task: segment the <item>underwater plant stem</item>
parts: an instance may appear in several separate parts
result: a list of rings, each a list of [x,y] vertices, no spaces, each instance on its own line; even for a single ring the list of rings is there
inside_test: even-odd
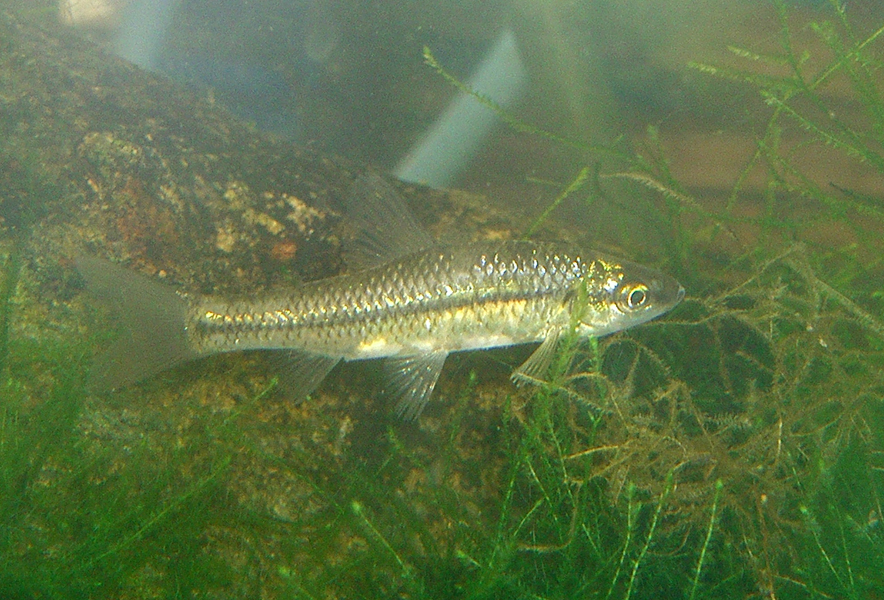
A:
[[[665,486],[656,507],[645,542],[638,556],[634,562],[627,589],[624,599],[627,600],[631,597],[638,570],[651,544],[662,510],[664,504],[672,488],[673,483],[672,472],[667,475]]]
[[[850,561],[850,554],[848,546],[848,542],[845,533],[843,521],[839,520],[838,523],[840,535],[841,535],[842,547],[844,555],[844,560],[850,585],[851,596],[853,596],[856,589],[853,568]]]
[[[602,367],[602,352],[600,351],[598,338],[594,337],[590,337],[588,343],[593,373],[597,376],[593,378],[598,397],[599,405],[602,406],[608,401],[608,389],[603,382]],[[601,424],[601,419],[593,419],[595,427]]]
[[[465,171],[478,153],[484,141],[497,125],[499,117],[483,103],[479,103],[471,96],[461,92],[451,102],[415,145],[411,147],[393,171],[401,180],[424,183],[435,188],[450,187],[461,173]],[[478,65],[466,85],[477,93],[503,107],[514,105],[521,99],[527,86],[528,75],[520,54],[514,33],[508,27],[498,34],[489,51]]]
[[[634,484],[630,484],[627,491],[628,500],[627,513],[627,523],[626,538],[624,541],[619,561],[607,594],[605,600],[609,599],[613,591],[625,561],[631,542],[631,537],[635,520],[635,509],[634,498],[635,488]]]
[[[359,518],[372,534],[394,558],[398,564],[404,576],[410,576],[411,572],[411,568],[399,555],[386,539],[367,517],[364,513],[364,506],[357,500],[351,501],[351,511]]]
[[[511,465],[507,490],[502,502],[494,542],[489,556],[483,563],[493,572],[499,569],[498,565],[499,555],[502,550],[508,552],[511,542],[506,543],[508,548],[504,549],[505,531],[512,502],[518,475],[525,460],[524,456],[521,452]],[[521,529],[531,515],[541,504],[542,497],[521,521],[516,529],[516,533]]]
[[[232,460],[232,456],[228,455],[223,458],[218,465],[205,477],[199,480],[192,486],[152,515],[134,532],[112,545],[103,552],[85,562],[79,570],[86,571],[104,560],[118,553],[142,539],[169,516],[181,508],[191,499],[213,482],[224,471],[228,468]]]
[[[533,134],[578,150],[595,152],[615,158],[628,161],[631,157],[608,147],[584,143],[554,134],[526,123],[506,110],[487,96],[476,91],[446,70],[433,55],[429,47],[425,46],[422,51],[425,63],[438,73],[445,80],[462,92],[471,96],[481,104],[492,111],[515,132]]]
[[[278,387],[279,381],[279,377],[274,377],[266,387],[248,401],[237,407],[233,410],[225,417],[220,426],[222,428],[232,425],[239,419],[239,417],[273,392]]]
[[[835,62],[819,74],[811,84],[811,88],[816,88],[842,67],[845,61],[852,58],[858,58],[859,52],[863,50],[881,35],[884,34],[884,26],[882,26],[844,55],[841,60]],[[843,4],[833,0],[829,0],[838,15],[841,22],[849,31],[852,31],[846,18]]]
[[[802,515],[805,519],[808,527],[812,534],[815,542],[820,553],[828,567],[835,577],[838,582],[843,588],[848,589],[824,547],[819,534],[819,525],[810,510],[807,506],[801,506],[799,509]]]
[[[884,324],[836,289],[823,280],[819,279],[810,267],[802,261],[789,260],[788,264],[798,273],[807,279],[822,295],[839,304],[850,313],[863,325],[877,335],[880,339],[884,340]]]
[[[589,176],[590,170],[590,166],[584,166],[578,173],[569,185],[550,203],[539,217],[529,226],[524,235],[524,239],[529,239],[542,225],[549,217],[554,210],[568,197],[582,188]]]
[[[715,484],[715,492],[712,505],[709,523],[703,545],[701,550],[696,569],[689,600],[694,600],[699,581],[700,575],[714,527],[718,503],[723,485],[723,483],[720,478]]]

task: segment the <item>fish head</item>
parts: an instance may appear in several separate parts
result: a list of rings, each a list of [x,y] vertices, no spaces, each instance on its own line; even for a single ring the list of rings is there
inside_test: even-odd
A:
[[[583,282],[586,288],[585,303],[579,313],[578,334],[597,337],[615,332],[647,322],[671,310],[684,298],[685,290],[676,279],[657,270],[633,263],[622,261],[601,261],[603,266],[599,271],[602,277],[590,277]]]

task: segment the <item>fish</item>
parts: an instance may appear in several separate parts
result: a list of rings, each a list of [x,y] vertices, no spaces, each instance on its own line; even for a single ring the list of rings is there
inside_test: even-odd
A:
[[[479,241],[453,246],[438,243],[417,224],[401,197],[379,176],[362,176],[345,208],[357,231],[344,254],[351,272],[251,297],[229,298],[180,294],[170,286],[96,256],[79,256],[75,262],[89,292],[112,308],[122,328],[115,342],[94,358],[90,376],[90,388],[99,393],[132,384],[184,362],[220,353],[250,350],[285,351],[287,366],[286,378],[298,397],[305,399],[340,361],[386,359],[388,376],[385,392],[397,400],[397,411],[404,419],[415,420],[429,401],[449,353],[539,342],[539,346],[511,376],[516,383],[544,378],[561,337],[572,331],[582,337],[600,337],[646,322],[669,311],[683,299],[685,290],[674,278],[652,268],[581,251],[569,243],[526,241]]]

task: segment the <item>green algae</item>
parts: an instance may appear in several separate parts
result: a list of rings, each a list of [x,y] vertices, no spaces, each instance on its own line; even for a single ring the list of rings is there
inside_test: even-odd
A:
[[[882,324],[880,253],[881,210],[878,199],[837,182],[824,189],[796,158],[802,148],[814,147],[855,160],[882,176],[880,60],[873,44],[884,28],[860,37],[854,31],[841,4],[831,2],[834,21],[809,24],[828,50],[810,70],[808,52],[794,47],[793,25],[784,4],[775,4],[781,19],[781,52],[772,56],[734,48],[747,61],[787,67],[786,74],[774,76],[697,63],[696,69],[748,85],[772,108],[753,156],[746,163],[721,209],[693,197],[671,173],[656,128],[648,129],[648,153],[629,158],[626,169],[598,172],[597,182],[624,178],[659,194],[656,217],[666,225],[672,241],[662,265],[683,278],[690,296],[669,318],[585,348],[567,346],[560,359],[568,366],[531,402],[538,403],[555,387],[559,402],[584,402],[594,419],[592,427],[563,426],[573,441],[564,446],[549,427],[539,437],[553,444],[553,459],[544,465],[560,486],[596,482],[623,526],[609,533],[605,555],[618,557],[613,573],[584,556],[581,563],[595,576],[608,581],[606,597],[652,596],[665,590],[666,597],[864,597],[884,589],[877,567],[884,544],[880,531],[882,479],[880,475]],[[854,123],[832,107],[824,88],[836,76],[845,76],[863,111]],[[733,229],[750,225],[758,232],[756,245],[743,246],[733,258],[710,260],[716,239],[734,238]],[[767,172],[762,213],[748,217],[742,211],[750,172],[760,166]],[[842,224],[857,240],[829,250],[807,241],[816,229]],[[584,187],[591,166],[583,167],[529,231],[533,233],[560,203]],[[529,514],[556,504],[547,481]],[[526,597],[568,596],[558,587],[522,593]],[[786,132],[804,135],[797,149],[780,143]],[[565,563],[573,541],[549,545]],[[585,458],[589,464],[583,477],[574,476],[574,458]],[[599,581],[593,590],[580,588],[579,597],[598,597]],[[517,130],[535,134],[528,125],[519,124]],[[534,461],[528,470],[539,483]],[[571,530],[588,527],[578,520]]]

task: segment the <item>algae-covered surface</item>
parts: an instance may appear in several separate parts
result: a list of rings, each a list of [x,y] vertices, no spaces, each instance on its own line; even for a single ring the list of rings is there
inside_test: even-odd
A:
[[[340,240],[350,234],[340,201],[365,168],[263,137],[190,94],[115,61],[74,38],[5,13],[0,24],[0,131],[0,391],[0,598],[884,598],[884,353],[884,204],[884,110],[881,26],[856,28],[836,3],[811,22],[774,3],[778,33],[773,46],[735,48],[726,63],[695,56],[691,72],[764,101],[752,131],[755,141],[723,197],[709,197],[682,183],[668,161],[666,124],[648,130],[632,149],[600,148],[541,132],[508,115],[513,128],[589,156],[617,156],[616,169],[591,161],[560,186],[559,201],[593,209],[613,186],[653,217],[669,242],[652,254],[628,227],[617,228],[621,247],[679,278],[689,295],[669,316],[601,340],[564,339],[545,383],[514,388],[508,375],[532,350],[526,348],[452,356],[425,413],[414,423],[397,419],[383,395],[383,370],[373,363],[343,365],[305,402],[293,403],[276,380],[278,364],[260,353],[216,357],[185,365],[114,393],[95,395],[85,390],[90,358],[114,337],[113,317],[88,297],[71,261],[81,252],[107,256],[186,291],[242,294],[341,271]],[[401,187],[420,221],[440,237],[468,238],[574,234],[490,208],[481,198]],[[813,169],[819,163],[854,165],[830,178]],[[426,60],[448,75],[429,49]]]

